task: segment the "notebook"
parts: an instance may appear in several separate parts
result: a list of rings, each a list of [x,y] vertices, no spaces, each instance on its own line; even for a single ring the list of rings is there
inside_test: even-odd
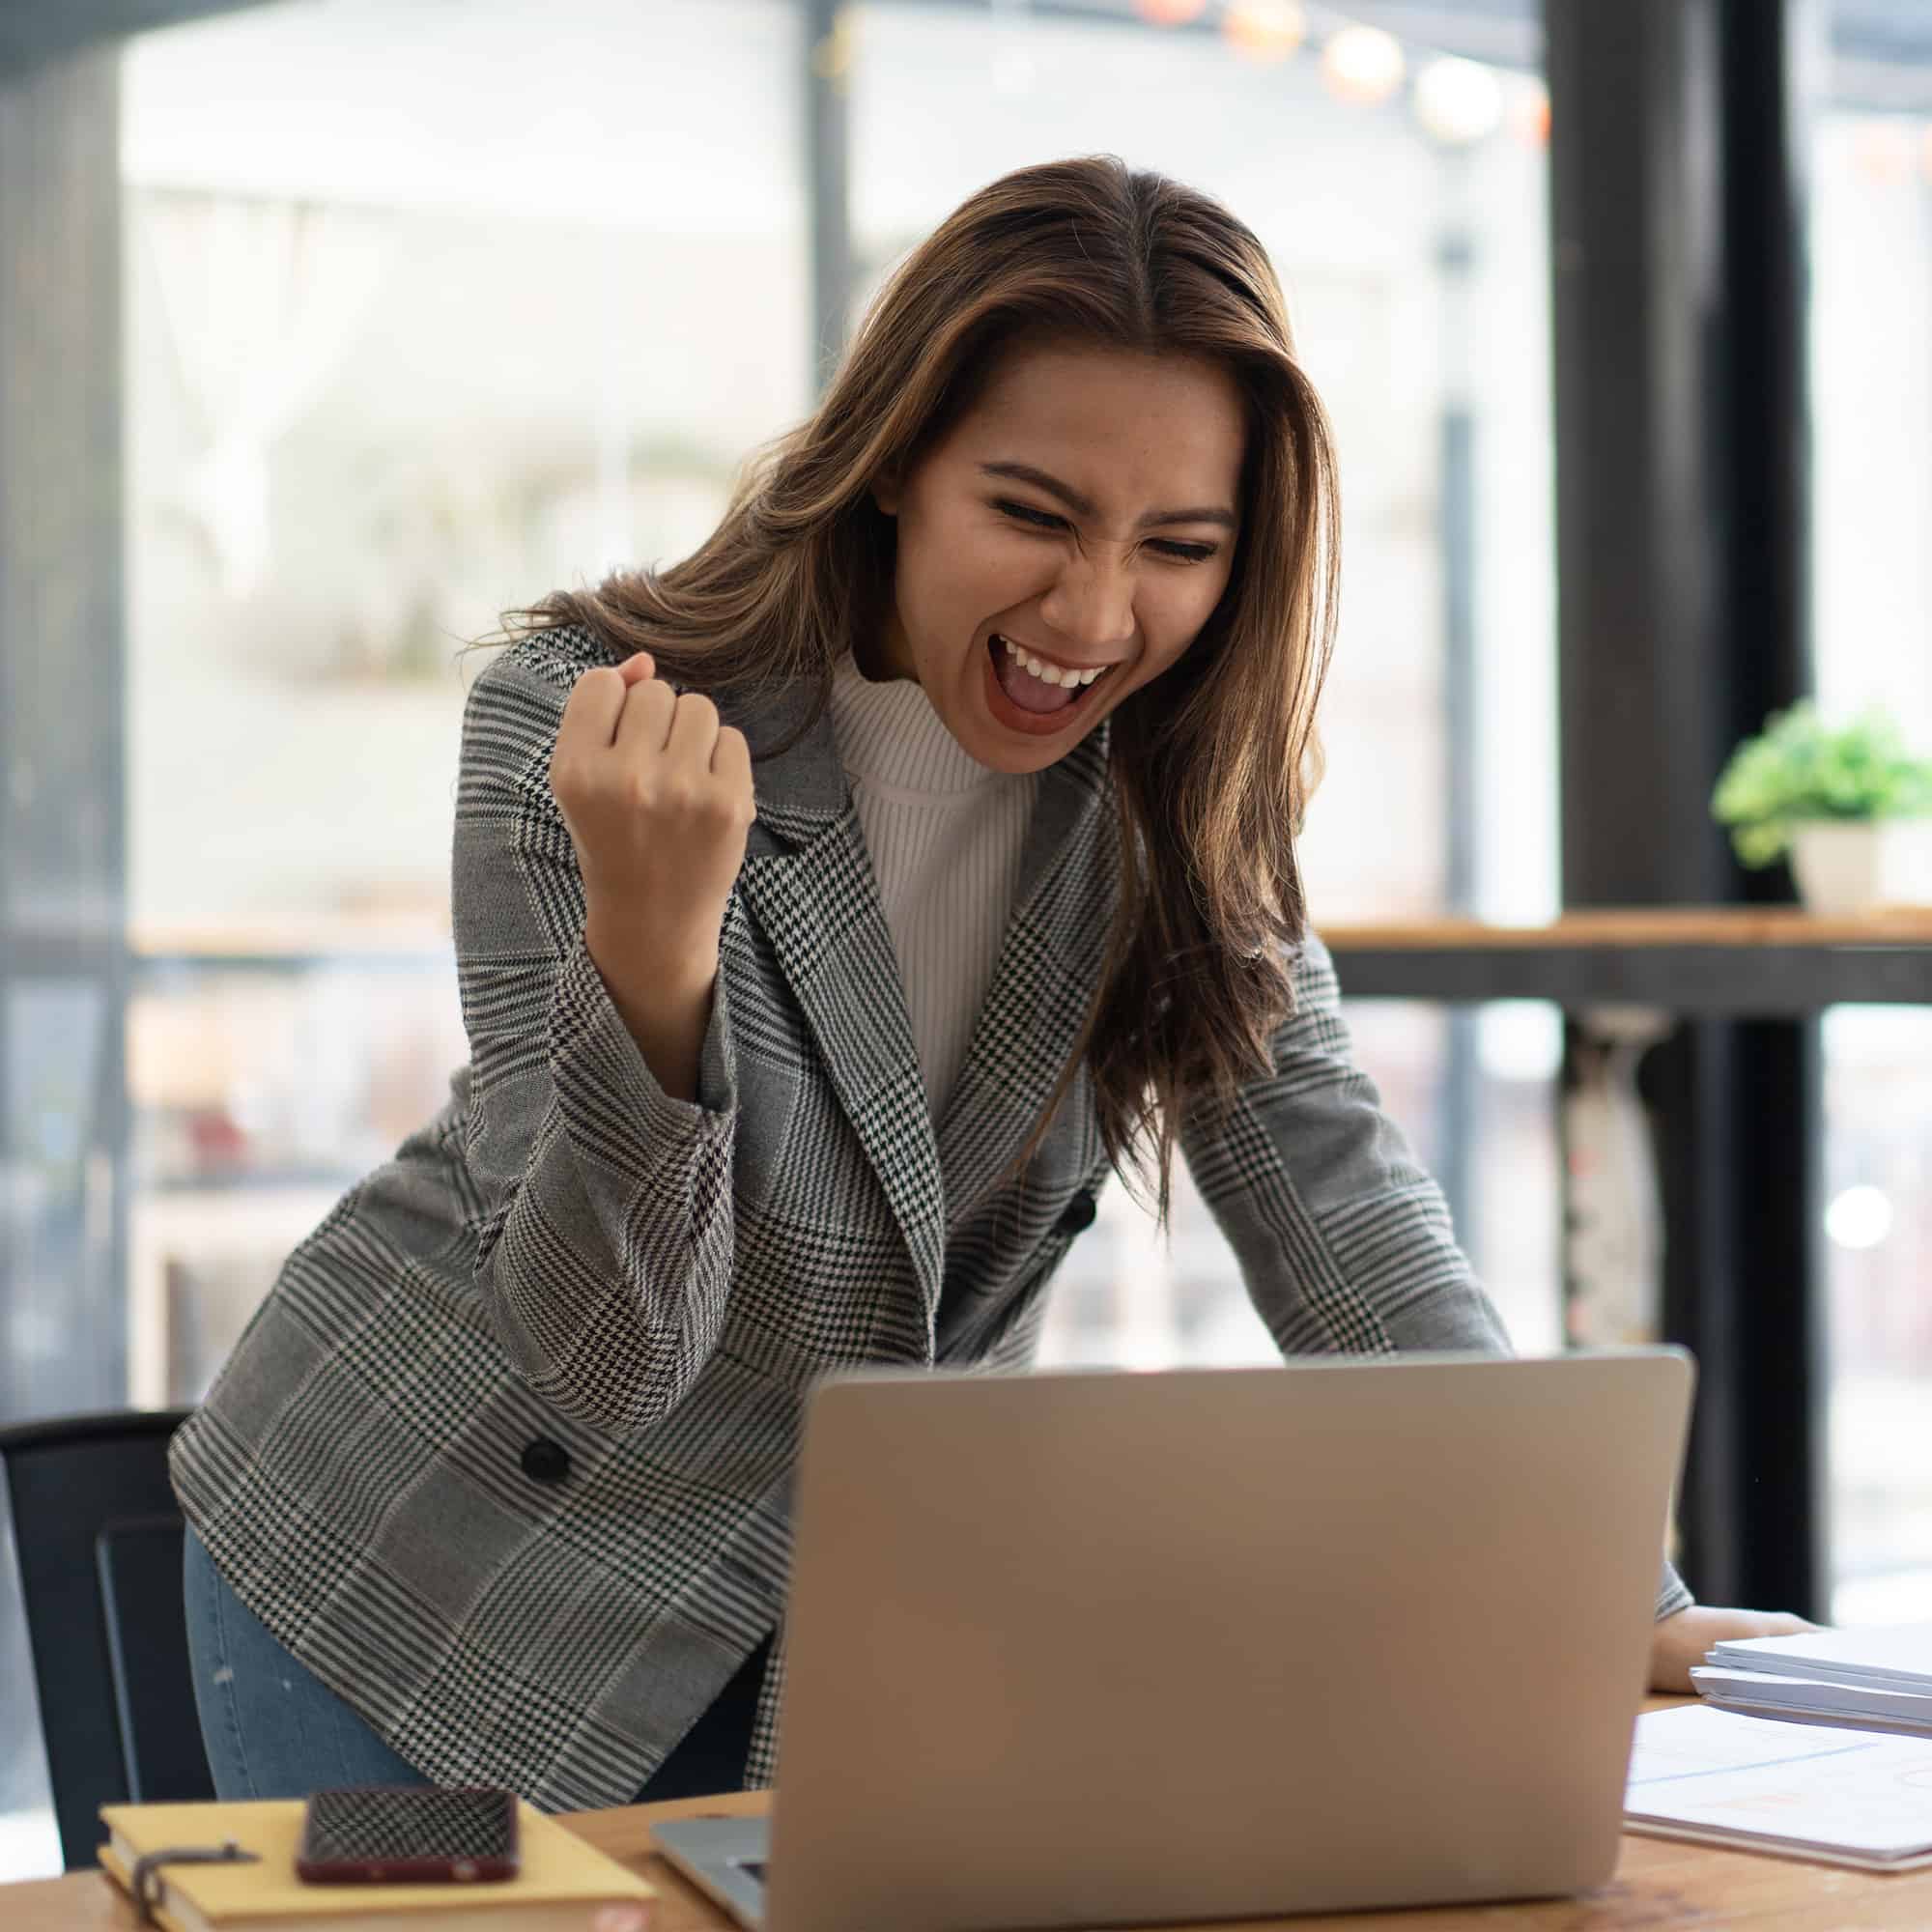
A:
[[[1634,1832],[1882,1871],[1901,1871],[1932,1865],[1932,1740],[1743,1716],[1700,1704],[1644,1714],[1637,1722],[1625,1797],[1625,1825]]]
[[[609,1903],[646,1903],[656,1896],[653,1887],[552,1819],[520,1802],[521,1870],[515,1879],[481,1885],[309,1885],[298,1880],[293,1867],[306,1808],[300,1800],[246,1803],[103,1805],[99,1812],[110,1836],[99,1852],[101,1865],[125,1890],[137,1859],[156,1850],[179,1847],[217,1847],[227,1839],[259,1856],[255,1863],[166,1864],[156,1916],[171,1932],[326,1932],[330,1923],[354,1924],[358,1932],[583,1932],[597,1907]]]

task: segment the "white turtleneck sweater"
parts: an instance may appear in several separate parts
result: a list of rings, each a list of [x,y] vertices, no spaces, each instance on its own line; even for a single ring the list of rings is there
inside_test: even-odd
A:
[[[954,740],[916,680],[867,681],[847,653],[836,667],[831,701],[835,731],[882,897],[885,917],[895,950],[929,1109],[936,1122],[956,1080],[993,974],[1018,883],[1021,857],[1038,783],[1038,774],[1005,775],[979,764]]]

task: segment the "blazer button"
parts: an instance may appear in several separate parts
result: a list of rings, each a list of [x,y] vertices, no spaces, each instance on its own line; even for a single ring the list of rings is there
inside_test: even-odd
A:
[[[521,1463],[525,1472],[534,1480],[547,1483],[562,1482],[569,1473],[570,1462],[568,1453],[560,1444],[550,1438],[540,1436],[529,1441],[522,1451]]]
[[[1078,1235],[1094,1223],[1096,1217],[1096,1205],[1092,1195],[1082,1194],[1074,1197],[1063,1211],[1057,1223],[1058,1232],[1070,1236]]]

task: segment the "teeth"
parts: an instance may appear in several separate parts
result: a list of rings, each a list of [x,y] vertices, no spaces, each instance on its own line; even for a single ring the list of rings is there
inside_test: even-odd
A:
[[[1081,670],[1060,668],[1036,657],[1002,635],[1000,639],[1008,654],[1017,660],[1023,668],[1039,680],[1050,685],[1063,687],[1091,685],[1113,667],[1098,667]]]

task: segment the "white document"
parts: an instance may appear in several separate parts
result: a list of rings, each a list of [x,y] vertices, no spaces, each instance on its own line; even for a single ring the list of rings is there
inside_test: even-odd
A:
[[[1720,1708],[1750,1707],[1776,1715],[1795,1714],[1859,1727],[1874,1724],[1932,1734],[1932,1694],[1869,1689],[1836,1681],[1780,1675],[1763,1671],[1727,1669],[1700,1666],[1690,1672],[1695,1690]]]
[[[1932,1691],[1932,1625],[1827,1629],[1782,1637],[1721,1640],[1713,1649],[1708,1660],[1715,1665],[1861,1684],[1871,1688]]]
[[[1932,1740],[1744,1716],[1700,1705],[1646,1714],[1638,1719],[1626,1793],[1625,1823],[1631,1831],[1889,1871],[1932,1864]]]

